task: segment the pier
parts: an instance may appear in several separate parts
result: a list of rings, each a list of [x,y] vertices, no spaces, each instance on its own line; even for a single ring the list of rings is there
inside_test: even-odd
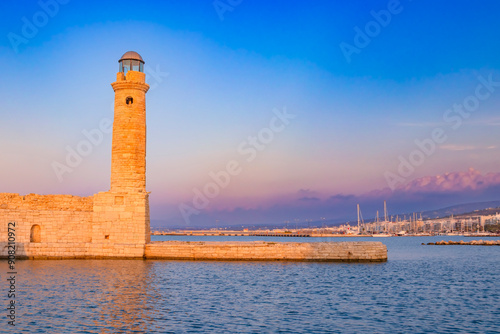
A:
[[[266,242],[262,241],[246,242],[197,242],[175,241],[157,241],[146,244],[145,257],[148,259],[189,260],[247,261],[284,261],[347,262],[387,262],[387,248],[382,242]]]

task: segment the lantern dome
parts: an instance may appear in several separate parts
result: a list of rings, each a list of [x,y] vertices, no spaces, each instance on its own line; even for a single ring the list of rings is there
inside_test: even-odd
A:
[[[125,74],[129,71],[135,71],[144,72],[144,63],[145,63],[142,58],[137,52],[133,51],[128,51],[120,58],[119,63],[119,72],[123,72]]]

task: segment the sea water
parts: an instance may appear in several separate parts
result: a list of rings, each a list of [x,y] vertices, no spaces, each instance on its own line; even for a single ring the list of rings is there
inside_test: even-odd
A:
[[[1,261],[0,301],[5,314],[1,316],[0,332],[31,333],[197,333],[211,332],[240,333],[291,332],[314,333],[496,333],[500,332],[500,246],[429,246],[420,244],[442,240],[474,240],[461,237],[328,238],[204,237],[157,237],[153,240],[231,240],[304,241],[311,242],[334,241],[381,241],[388,246],[388,261],[383,263],[240,262],[141,260],[56,260],[18,261],[16,265],[16,328],[7,324],[8,283],[5,279],[7,270],[5,261]]]

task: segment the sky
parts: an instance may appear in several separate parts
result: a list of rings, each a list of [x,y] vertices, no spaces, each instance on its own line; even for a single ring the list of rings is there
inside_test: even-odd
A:
[[[4,65],[0,75],[0,191],[13,193],[66,194],[85,196],[109,190],[111,135],[106,123],[113,119],[113,91],[110,85],[116,78],[119,57],[129,49],[142,55],[149,89],[147,96],[147,180],[153,226],[193,226],[279,224],[289,221],[344,221],[356,219],[356,204],[360,204],[364,217],[373,217],[387,199],[390,214],[431,210],[457,204],[500,199],[499,129],[500,83],[500,3],[496,1],[437,3],[423,0],[379,1],[253,1],[247,0],[149,1],[7,0],[0,2],[0,63]],[[86,152],[71,162],[67,157],[88,142],[87,133],[101,133]],[[63,174],[55,166],[67,166]]]

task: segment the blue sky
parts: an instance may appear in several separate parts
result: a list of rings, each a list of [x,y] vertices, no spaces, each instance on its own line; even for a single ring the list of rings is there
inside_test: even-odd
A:
[[[113,92],[109,84],[115,80],[120,55],[129,50],[138,51],[146,61],[147,81],[152,87],[147,96],[148,152],[148,188],[151,192],[151,216],[159,225],[211,225],[216,219],[228,224],[276,223],[292,219],[355,219],[356,202],[371,208],[363,215],[372,217],[386,198],[393,212],[420,211],[463,202],[498,199],[496,174],[500,172],[498,139],[500,88],[490,84],[500,81],[500,25],[497,15],[500,5],[496,1],[439,3],[428,1],[314,1],[310,2],[228,1],[107,1],[47,1],[3,1],[0,7],[0,61],[4,65],[0,82],[0,113],[1,191],[19,193],[66,193],[87,196],[109,188],[111,135],[105,133],[102,141],[70,172],[58,178],[53,168],[54,161],[64,163],[68,147],[75,148],[85,138],[81,131],[98,128],[101,120],[113,118]],[[213,181],[208,174],[221,171],[234,159],[243,169],[202,208],[195,208],[195,194]],[[251,147],[248,140],[270,126],[276,112],[285,112],[294,116],[250,161],[237,149]],[[400,176],[401,159],[419,158],[417,142],[428,140],[437,128],[447,137],[406,174]],[[458,117],[453,104],[475,103],[456,129],[443,116]],[[185,220],[179,207],[183,204],[198,211]],[[358,51],[346,57],[340,45],[356,47]],[[392,190],[387,175],[400,177]],[[484,99],[475,98],[478,88]]]

